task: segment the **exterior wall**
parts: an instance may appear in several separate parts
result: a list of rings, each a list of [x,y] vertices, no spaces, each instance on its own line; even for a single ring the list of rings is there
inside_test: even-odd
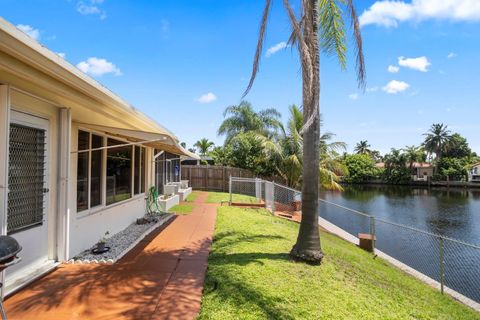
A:
[[[469,170],[468,177],[470,182],[476,182],[480,183],[480,164],[473,166],[471,170]]]
[[[415,168],[416,175],[413,176],[413,180],[416,181],[427,181],[429,177],[432,177],[433,175],[433,167],[428,167],[426,168]]]
[[[70,183],[69,187],[70,191],[69,196],[70,211],[69,234],[69,247],[67,259],[70,259],[84,250],[88,249],[96,243],[104,236],[107,231],[112,235],[122,230],[146,213],[146,203],[145,198],[149,188],[152,184],[152,161],[153,153],[152,148],[146,147],[146,160],[145,178],[146,182],[145,193],[138,194],[129,199],[106,206],[101,206],[77,213],[76,209],[77,189],[77,153],[72,153],[70,159]],[[71,149],[74,151],[78,150],[77,146],[78,136],[79,126],[74,124],[72,127],[71,144]],[[105,182],[102,187],[103,193],[103,198],[105,198]],[[103,171],[105,177],[105,167]]]

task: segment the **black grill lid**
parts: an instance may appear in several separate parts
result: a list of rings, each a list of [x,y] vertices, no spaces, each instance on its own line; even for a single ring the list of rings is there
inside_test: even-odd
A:
[[[12,258],[19,252],[23,249],[22,248],[19,244],[13,237],[7,236],[0,236],[0,264]]]

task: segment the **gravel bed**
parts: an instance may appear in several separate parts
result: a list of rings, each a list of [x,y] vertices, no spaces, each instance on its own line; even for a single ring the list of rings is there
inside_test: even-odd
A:
[[[140,224],[133,223],[123,230],[106,239],[106,246],[110,247],[110,251],[100,254],[92,254],[91,251],[96,245],[92,246],[90,249],[86,250],[75,256],[72,262],[77,263],[95,263],[99,262],[108,263],[113,263],[124,255],[127,249],[128,250],[142,239],[149,233],[170,219],[167,219],[173,215],[170,214],[163,214],[155,217],[157,221],[150,222],[145,224]]]

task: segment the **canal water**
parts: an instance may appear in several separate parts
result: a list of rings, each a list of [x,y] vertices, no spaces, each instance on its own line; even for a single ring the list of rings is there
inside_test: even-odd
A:
[[[377,217],[374,226],[369,218],[332,205],[320,202],[319,215],[355,236],[359,233],[370,233],[373,226],[376,236],[376,247],[384,252],[436,280],[440,282],[443,278],[445,285],[480,303],[480,249],[474,246],[470,246],[448,239],[451,238],[473,244],[480,247],[480,189],[456,189],[416,188],[400,186],[380,186],[353,185],[345,187],[344,192],[322,191],[320,197],[324,200]],[[425,231],[432,234],[418,232],[412,229],[400,227],[397,223]]]

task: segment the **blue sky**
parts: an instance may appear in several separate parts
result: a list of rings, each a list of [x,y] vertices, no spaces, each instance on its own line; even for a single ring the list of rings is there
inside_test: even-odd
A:
[[[218,144],[223,144],[223,138],[217,136],[216,131],[223,119],[222,113],[225,107],[239,102],[250,74],[263,2],[256,0],[195,0],[189,1],[167,0],[159,1],[63,0],[0,0],[3,17],[32,35],[53,51],[64,55],[67,60],[89,74],[133,105],[171,130],[190,147],[199,138],[206,137]],[[353,56],[349,56],[348,70],[342,72],[334,58],[321,56],[321,110],[325,124],[323,129],[336,133],[338,140],[347,142],[351,151],[358,140],[368,140],[374,148],[386,153],[390,148],[422,143],[422,135],[433,122],[445,122],[451,130],[465,136],[474,150],[480,153],[480,0],[414,0],[393,2],[383,1],[356,1],[361,18],[367,71],[367,89],[364,93],[356,88]],[[272,11],[259,75],[252,91],[246,98],[258,109],[273,107],[278,109],[286,121],[290,104],[301,102],[301,76],[296,52],[287,47],[267,55],[268,48],[280,48],[289,35],[289,25],[280,0],[276,0]]]

